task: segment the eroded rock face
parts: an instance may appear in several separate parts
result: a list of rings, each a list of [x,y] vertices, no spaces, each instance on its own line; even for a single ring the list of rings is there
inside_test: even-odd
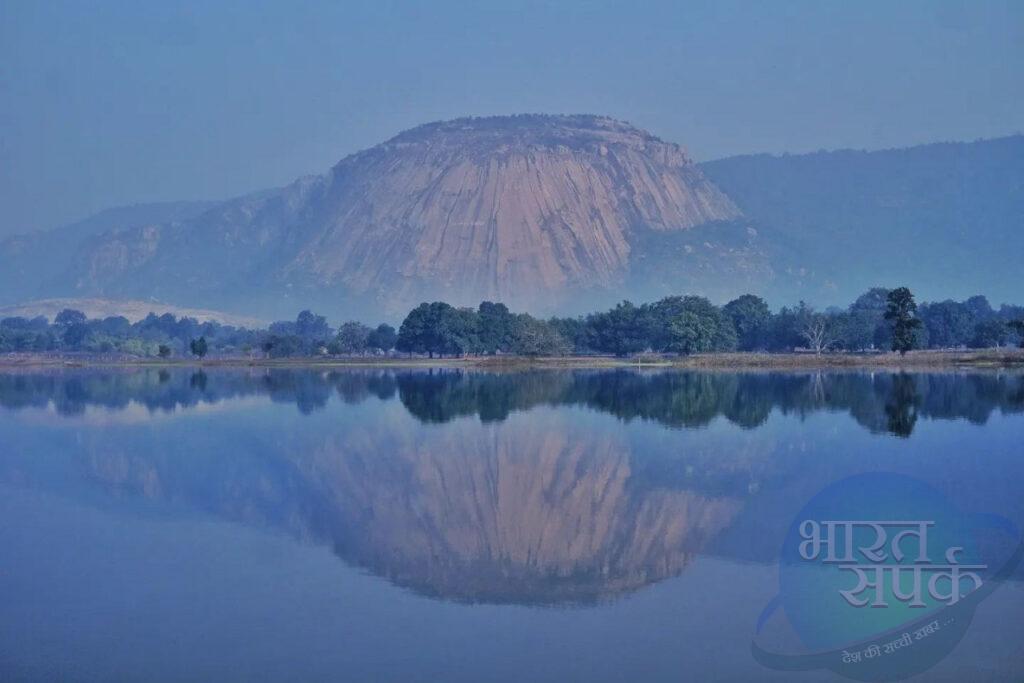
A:
[[[428,125],[403,134],[371,150],[345,159],[333,170],[325,197],[325,223],[318,239],[301,247],[291,268],[305,269],[328,281],[338,279],[355,289],[370,290],[390,284],[400,297],[422,282],[454,290],[469,288],[483,296],[509,300],[531,291],[555,291],[570,286],[612,285],[628,267],[630,232],[642,226],[656,230],[680,230],[739,215],[731,201],[703,177],[679,146],[663,142],[624,123],[598,117],[525,117],[458,121]]]
[[[231,304],[223,298],[276,290],[315,300],[317,292],[345,293],[397,314],[426,299],[441,298],[463,306],[491,298],[524,307],[550,308],[582,291],[619,288],[629,275],[638,234],[678,233],[740,216],[738,208],[700,172],[678,145],[667,143],[625,123],[596,116],[524,116],[458,120],[421,126],[365,151],[347,157],[324,176],[303,179],[283,189],[228,202],[194,219],[156,228],[151,226],[102,235],[88,244],[79,257],[74,284],[81,292],[179,299],[185,290],[202,304]],[[694,275],[707,264],[697,262],[679,269]],[[711,249],[706,234],[694,243],[702,250]],[[682,264],[689,254],[677,245]],[[724,256],[707,251],[712,263]]]

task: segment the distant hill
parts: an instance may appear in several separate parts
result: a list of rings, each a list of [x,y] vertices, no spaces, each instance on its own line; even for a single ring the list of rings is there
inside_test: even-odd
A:
[[[91,231],[69,254],[61,253],[41,279],[30,271],[40,258],[39,248],[22,252],[23,282],[4,294],[6,300],[61,296],[160,300],[274,316],[311,306],[334,316],[363,315],[397,318],[422,300],[435,298],[468,305],[489,297],[543,313],[611,302],[644,284],[644,252],[654,261],[667,255],[658,245],[669,239],[674,289],[757,289],[769,268],[740,230],[741,244],[734,248],[735,232],[722,244],[715,226],[741,218],[734,204],[700,173],[681,148],[622,122],[596,116],[524,116],[461,120],[424,125],[343,160],[325,175],[303,178],[284,188],[223,203],[193,215],[162,222],[124,221],[111,229]],[[700,241],[690,244],[679,236],[701,226]]]
[[[180,201],[145,203],[107,209],[75,223],[49,230],[16,235],[0,240],[0,306],[43,296],[69,295],[74,293],[74,288],[67,280],[68,272],[83,244],[89,239],[113,230],[161,224],[190,219],[217,203],[207,201]]]
[[[1019,262],[1024,249],[1024,136],[873,152],[842,151],[780,156],[752,155],[694,164],[682,148],[623,122],[604,117],[530,115],[453,120],[424,125],[343,159],[326,174],[299,179],[290,185],[226,201],[141,205],[111,210],[65,228],[0,241],[0,305],[54,298],[160,301],[269,319],[288,317],[310,307],[336,320],[348,317],[396,321],[420,301],[442,299],[461,306],[491,299],[540,314],[585,312],[628,297],[636,302],[679,293],[703,294],[720,303],[746,291],[764,295],[776,306],[804,299],[816,305],[846,304],[871,286],[909,285],[923,299],[963,298],[981,292],[997,303],[1024,301]]]
[[[398,318],[422,300],[438,298],[465,305],[490,297],[539,312],[582,308],[585,302],[610,303],[627,293],[631,283],[642,281],[644,261],[632,256],[642,251],[663,257],[658,243],[701,226],[700,242],[672,241],[673,257],[667,265],[678,288],[757,289],[768,269],[754,247],[720,244],[714,225],[740,219],[738,208],[708,180],[681,148],[619,121],[597,116],[520,116],[457,120],[424,125],[341,161],[325,175],[301,179],[284,188],[228,201],[194,215],[161,223],[132,221],[88,236],[69,255],[61,254],[55,277],[24,277],[33,295],[152,299],[263,315],[290,315],[310,305],[333,316],[364,315]],[[40,257],[32,250],[23,271]]]
[[[11,306],[0,307],[0,319],[11,317],[22,317],[31,318],[42,315],[52,322],[58,313],[65,309],[71,309],[83,312],[91,319],[122,316],[134,323],[153,313],[160,315],[170,313],[179,318],[190,317],[202,322],[214,321],[233,326],[252,329],[265,327],[268,323],[264,320],[236,315],[214,310],[185,308],[153,302],[129,300],[113,300],[89,298],[60,298],[33,301]]]
[[[1022,255],[1024,251],[1024,136],[1018,136],[967,143],[945,143],[882,151],[841,151],[779,156],[759,155],[735,157],[701,164],[701,169],[752,219],[772,246],[775,269],[792,273],[796,279],[779,278],[773,285],[773,293],[787,301],[801,296],[815,302],[846,303],[871,286],[908,284],[926,299],[959,298],[982,292],[995,302],[1024,301]]]

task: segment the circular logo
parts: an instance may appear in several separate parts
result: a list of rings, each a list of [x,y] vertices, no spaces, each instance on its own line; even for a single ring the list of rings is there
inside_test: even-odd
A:
[[[966,632],[977,605],[1017,566],[1024,551],[1018,530],[1008,520],[991,515],[967,515],[935,489],[912,477],[887,473],[872,473],[853,476],[830,485],[809,501],[793,520],[784,539],[779,562],[780,591],[762,613],[753,644],[754,657],[769,667],[786,670],[827,669],[856,680],[875,681],[898,680],[930,668],[952,650]],[[782,629],[785,624],[795,633],[801,649],[786,653],[764,645],[773,628]]]

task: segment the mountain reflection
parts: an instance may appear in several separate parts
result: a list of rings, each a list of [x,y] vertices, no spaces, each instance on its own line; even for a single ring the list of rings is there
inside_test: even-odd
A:
[[[777,538],[759,530],[787,525],[792,490],[808,496],[843,473],[889,461],[885,452],[850,451],[823,459],[813,424],[784,439],[771,429],[757,430],[773,411],[801,416],[824,410],[845,412],[871,431],[908,437],[920,418],[986,421],[993,411],[1022,411],[1024,393],[1019,375],[682,373],[590,372],[540,372],[213,370],[164,369],[137,371],[78,370],[0,374],[0,405],[9,409],[37,408],[71,418],[99,405],[113,410],[188,411],[253,395],[298,408],[301,413],[246,404],[208,419],[77,423],[62,418],[0,421],[0,482],[53,490],[90,504],[134,514],[202,515],[269,530],[329,548],[342,560],[414,592],[451,601],[556,605],[604,602],[682,573],[698,554],[768,562],[777,550]],[[540,406],[579,407],[649,424],[636,430],[579,410],[537,410],[512,418],[514,413]],[[978,481],[988,470],[972,467],[938,479],[960,489],[965,470]],[[734,427],[697,432],[662,429],[702,427],[720,416]],[[1000,476],[1001,499],[1018,497],[1012,482]],[[921,462],[942,471],[942,460],[930,453]],[[323,410],[333,400],[365,407]],[[995,501],[989,487],[975,486],[975,492]],[[915,443],[885,439],[892,449]]]
[[[198,510],[231,521],[282,530],[299,539],[327,545],[346,562],[421,594],[453,601],[531,604],[584,604],[607,600],[680,573],[705,544],[730,524],[742,506],[743,496],[654,483],[637,471],[631,445],[612,430],[583,429],[564,417],[540,417],[526,430],[459,422],[443,430],[389,429],[374,420],[327,437],[284,439],[270,447],[192,457],[114,445],[107,441],[91,442],[76,470],[121,502],[151,501]]]
[[[79,416],[90,406],[121,410],[134,402],[152,411],[171,411],[253,395],[267,396],[274,402],[294,404],[305,415],[324,408],[334,395],[347,404],[357,404],[371,397],[389,401],[397,395],[407,411],[423,423],[445,423],[463,416],[474,416],[484,423],[505,421],[512,413],[540,406],[580,406],[611,414],[623,420],[644,419],[672,428],[699,428],[720,417],[746,429],[763,425],[772,410],[803,416],[818,411],[845,411],[870,431],[909,437],[918,419],[964,419],[983,425],[993,411],[1024,412],[1024,375],[999,373],[986,374],[802,373],[764,373],[636,372],[631,370],[490,372],[458,370],[349,370],[329,371],[278,369],[254,370],[69,370],[54,372],[17,372],[0,374],[0,408],[53,407],[59,416]]]

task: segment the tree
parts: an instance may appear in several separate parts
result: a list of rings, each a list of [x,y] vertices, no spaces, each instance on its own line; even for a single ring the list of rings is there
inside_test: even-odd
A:
[[[768,328],[771,317],[771,312],[766,302],[760,297],[746,293],[725,305],[723,312],[732,322],[738,338],[738,349],[746,351],[750,351],[764,348],[767,341]]]
[[[974,332],[969,345],[972,348],[990,348],[1002,346],[1009,340],[1010,335],[1010,331],[1006,325],[1001,321],[994,318],[979,322],[975,325]]]
[[[670,325],[671,340],[668,350],[686,354],[716,351],[728,351],[735,350],[737,342],[735,329],[730,319],[704,297],[689,296],[682,299],[681,311],[672,321]]]
[[[515,353],[527,356],[561,356],[568,355],[572,350],[571,344],[559,333],[555,327],[546,322],[538,320],[527,314],[522,314],[514,317],[513,330],[512,349]]]
[[[122,316],[110,316],[97,323],[96,326],[97,330],[103,334],[123,338],[129,336],[131,329],[131,324],[129,320]]]
[[[87,317],[83,312],[72,309],[64,309],[55,316],[54,324],[63,327],[69,327],[76,324],[83,324],[87,322]]]
[[[802,338],[800,334],[801,324],[805,317],[802,310],[803,302],[799,308],[782,307],[777,314],[772,316],[769,322],[766,347],[774,351],[791,351],[802,344]]]
[[[396,349],[403,352],[412,353],[428,353],[428,331],[431,326],[431,311],[430,304],[422,303],[417,307],[409,312],[400,326],[396,343]],[[433,357],[432,350],[429,355]]]
[[[982,322],[993,318],[995,314],[987,298],[982,295],[975,295],[965,300],[963,304],[971,316],[974,323]]]
[[[429,304],[423,303],[408,314],[400,327],[396,344],[398,350],[411,353],[428,353],[432,359],[435,353],[460,355],[475,350],[478,346],[476,339],[476,313],[471,309],[457,309],[444,302],[434,302]]]
[[[1008,327],[1014,331],[1020,338],[1019,345],[1020,343],[1021,348],[1024,348],[1024,319],[1017,319],[1019,320],[1014,320],[1007,323]]]
[[[949,300],[945,301],[921,305],[920,317],[924,326],[928,333],[930,345],[934,348],[954,348],[967,345],[971,340],[975,323],[972,314],[965,304]]]
[[[843,345],[849,350],[858,350],[872,348],[883,348],[891,344],[890,326],[885,323],[884,315],[887,309],[889,290],[885,288],[875,287],[862,294],[849,306],[844,332]]]
[[[367,340],[367,347],[386,352],[394,348],[397,340],[397,334],[395,330],[392,326],[382,323],[369,334]]]
[[[171,354],[171,349],[168,345],[164,344],[160,344],[158,348],[158,356],[164,359],[169,358]]]
[[[639,309],[637,319],[638,332],[647,343],[643,345],[657,352],[668,351],[673,341],[671,326],[674,320],[680,315],[687,310],[686,298],[680,296],[668,296],[652,304],[645,304]]]
[[[458,355],[469,354],[479,354],[482,350],[479,333],[479,317],[474,309],[466,307],[456,309],[448,331],[452,336],[453,348],[451,352]]]
[[[205,336],[202,336],[197,339],[192,339],[189,346],[191,353],[201,359],[207,355],[208,349],[208,344]]]
[[[887,309],[883,317],[892,325],[892,340],[891,349],[903,355],[915,346],[916,340],[916,330],[922,326],[921,320],[916,317],[917,306],[913,295],[907,287],[901,287],[889,292],[887,299]]]
[[[836,343],[832,321],[829,316],[818,313],[814,313],[806,318],[801,334],[808,343],[808,347],[818,355]]]
[[[304,310],[298,314],[295,325],[295,333],[306,342],[322,342],[331,337],[331,330],[324,316],[315,314],[308,310]]]
[[[644,350],[648,345],[640,310],[629,301],[623,301],[614,308],[604,313],[591,314],[586,322],[592,337],[589,345],[596,350],[621,356]]]
[[[479,306],[477,312],[479,346],[482,353],[493,355],[497,352],[510,350],[516,321],[516,317],[512,315],[504,304],[487,301],[482,301]]]
[[[714,324],[692,311],[684,311],[677,316],[670,325],[670,332],[672,340],[669,346],[669,350],[685,354],[707,352],[713,350],[715,329]]]
[[[84,322],[76,322],[67,325],[63,333],[62,339],[65,346],[72,349],[80,347],[82,345],[89,333],[89,326]]]
[[[23,317],[8,317],[0,320],[0,329],[24,331],[42,332],[47,330],[49,326],[48,320],[42,316],[38,316],[30,320]]]
[[[301,352],[312,353],[321,346],[325,346],[333,335],[333,331],[328,324],[324,316],[315,314],[308,310],[303,310],[297,316],[295,321],[280,321],[272,323],[269,328],[269,332],[279,340],[289,337],[297,338],[301,343]],[[292,347],[293,343],[289,342],[283,346]]]
[[[593,350],[589,345],[589,340],[588,329],[585,320],[581,318],[558,318],[554,317],[548,320],[548,324],[564,339],[571,345],[571,351],[578,353],[585,353]]]
[[[371,332],[370,328],[363,324],[356,321],[347,321],[339,327],[336,337],[330,344],[329,349],[332,354],[351,354],[360,353],[366,350]]]

